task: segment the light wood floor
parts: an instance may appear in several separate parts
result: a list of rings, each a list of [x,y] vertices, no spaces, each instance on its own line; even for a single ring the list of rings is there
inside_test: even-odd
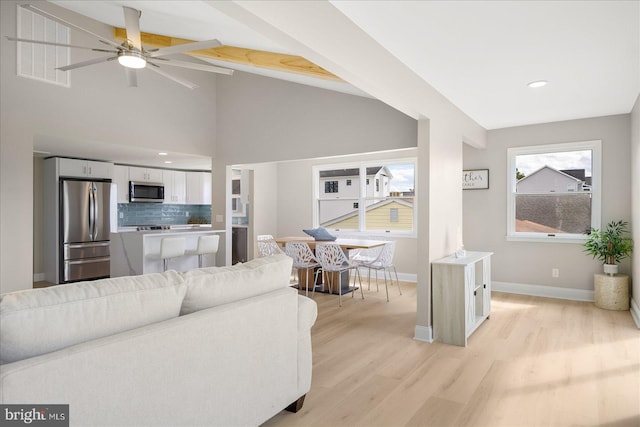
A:
[[[492,316],[471,337],[466,348],[437,343],[429,344],[412,340],[416,313],[415,284],[402,283],[403,295],[399,297],[397,288],[390,290],[391,303],[386,303],[383,286],[379,292],[365,290],[365,299],[346,297],[340,309],[336,296],[317,294],[319,317],[312,331],[313,353],[313,380],[302,410],[296,414],[283,412],[268,421],[265,426],[595,426],[640,427],[640,334],[629,313],[602,310],[588,303],[497,293],[492,296]]]

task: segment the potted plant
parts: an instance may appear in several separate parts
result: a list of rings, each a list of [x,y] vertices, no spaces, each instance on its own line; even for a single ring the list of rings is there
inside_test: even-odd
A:
[[[600,260],[604,265],[604,273],[613,276],[618,272],[618,267],[617,263],[630,255],[633,249],[633,240],[629,237],[625,236],[628,232],[628,222],[622,221],[613,221],[608,224],[605,230],[600,230],[593,228],[588,232],[589,236],[586,242],[584,243],[585,251],[596,259]]]

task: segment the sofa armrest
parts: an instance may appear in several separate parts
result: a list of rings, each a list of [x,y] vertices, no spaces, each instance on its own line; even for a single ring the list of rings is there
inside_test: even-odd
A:
[[[310,330],[317,318],[317,304],[312,300],[306,297],[298,295],[298,339],[298,395],[303,396],[310,390],[312,375],[312,347]]]
[[[304,296],[298,295],[298,334],[308,334],[311,328],[314,324],[317,318],[317,306],[316,302],[311,299]]]

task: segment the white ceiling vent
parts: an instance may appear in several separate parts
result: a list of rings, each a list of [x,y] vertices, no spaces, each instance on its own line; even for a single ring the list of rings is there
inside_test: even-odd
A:
[[[31,78],[63,86],[70,87],[69,73],[55,69],[70,64],[70,49],[66,47],[51,46],[17,42],[17,74],[24,77]],[[38,40],[48,42],[69,44],[69,28],[16,5],[17,9],[17,38]]]

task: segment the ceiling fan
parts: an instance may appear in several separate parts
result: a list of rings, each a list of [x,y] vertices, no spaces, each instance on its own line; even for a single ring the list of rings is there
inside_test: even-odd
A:
[[[137,87],[137,69],[146,68],[178,83],[190,89],[194,89],[197,85],[185,79],[168,74],[160,68],[166,65],[231,75],[234,70],[219,67],[165,58],[167,55],[221,46],[220,42],[216,39],[154,49],[146,49],[142,46],[139,21],[142,12],[131,7],[123,6],[127,39],[122,44],[101,36],[31,5],[22,3],[21,7],[71,28],[77,29],[94,37],[100,42],[109,45],[111,49],[95,48],[35,40],[11,37],[7,36],[8,40],[15,41],[65,47],[86,49],[99,52],[107,52],[113,54],[56,68],[63,71],[67,71],[95,64],[116,60],[125,67],[128,84],[133,87]]]

